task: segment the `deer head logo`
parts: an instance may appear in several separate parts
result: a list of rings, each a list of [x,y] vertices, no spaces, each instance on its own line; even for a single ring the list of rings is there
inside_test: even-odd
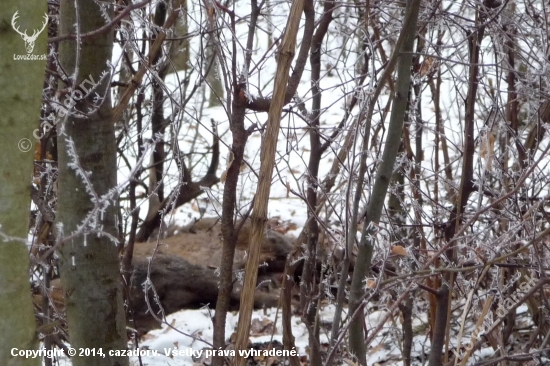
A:
[[[11,24],[14,30],[19,34],[20,34],[25,43],[25,47],[28,54],[32,53],[36,40],[42,31],[44,30],[48,23],[48,16],[46,13],[44,16],[44,22],[40,30],[33,30],[32,36],[27,36],[27,29],[23,32],[19,31],[19,27],[16,25],[16,21],[19,17],[17,10],[13,15]]]

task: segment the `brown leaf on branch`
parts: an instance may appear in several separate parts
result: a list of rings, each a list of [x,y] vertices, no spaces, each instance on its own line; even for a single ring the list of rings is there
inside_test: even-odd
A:
[[[394,245],[396,246],[392,246],[391,250],[393,254],[395,254],[401,256],[408,256],[408,254],[406,250],[403,246],[399,245]]]

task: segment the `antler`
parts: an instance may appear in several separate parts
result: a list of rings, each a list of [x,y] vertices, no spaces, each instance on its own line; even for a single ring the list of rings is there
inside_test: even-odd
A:
[[[44,30],[48,23],[48,21],[49,19],[47,14],[45,14],[44,17],[44,22],[42,27],[39,31],[35,30],[33,30],[33,35],[29,37],[28,38],[33,41],[37,38],[40,33]]]
[[[16,25],[16,21],[19,17],[18,15],[18,11],[16,11],[13,16],[11,24],[14,30],[19,34],[24,37],[28,37],[25,30],[25,33],[23,33],[19,31],[19,27]]]
[[[16,11],[13,16],[12,18],[12,22],[11,22],[13,29],[25,39],[25,40],[34,41],[43,30],[44,30],[48,23],[49,19],[47,14],[44,15],[44,22],[41,29],[39,31],[37,30],[33,30],[33,34],[32,36],[28,36],[26,32],[28,31],[26,29],[25,32],[21,32],[15,21],[19,18],[18,11]]]

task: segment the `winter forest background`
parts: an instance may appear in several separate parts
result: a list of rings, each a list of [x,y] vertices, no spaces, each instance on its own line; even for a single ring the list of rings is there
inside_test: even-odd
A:
[[[8,150],[0,156],[0,365],[8,365],[322,365],[550,365],[550,172],[549,168],[550,76],[550,3],[545,0],[390,1],[242,0],[77,0],[25,1],[5,0],[0,3],[0,146]],[[212,358],[111,356],[109,350],[183,348],[225,350],[260,349],[297,349],[299,356],[234,358],[230,352]],[[28,358],[13,355],[12,349],[69,349],[102,349],[106,356]],[[162,322],[163,329],[145,333]]]

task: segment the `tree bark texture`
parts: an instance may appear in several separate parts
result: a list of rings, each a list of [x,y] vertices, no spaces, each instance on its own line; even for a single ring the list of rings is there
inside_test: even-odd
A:
[[[29,208],[33,165],[33,129],[39,125],[40,110],[45,64],[45,60],[36,60],[30,61],[14,60],[14,55],[27,54],[23,39],[10,25],[15,13],[19,12],[16,22],[22,32],[28,28],[27,34],[32,34],[33,29],[39,29],[44,22],[47,9],[44,2],[33,1],[21,2],[13,0],[0,1],[0,46],[1,52],[0,59],[0,109],[2,116],[0,120],[0,145],[3,149],[0,160],[0,258],[0,364],[13,366],[18,365],[40,365],[40,359],[36,359],[11,356],[11,349],[30,350],[37,348],[36,326],[31,299],[29,279],[29,251],[25,244],[28,231]],[[37,55],[46,53],[47,28],[36,40],[32,54]]]
[[[80,97],[79,90],[84,96],[79,99],[66,95],[76,103],[67,117],[61,117],[58,136],[59,152],[58,202],[56,224],[59,249],[61,278],[65,299],[70,341],[73,348],[101,348],[107,357],[72,357],[73,366],[113,365],[128,366],[128,359],[124,357],[110,357],[107,351],[126,349],[127,345],[126,326],[116,238],[118,238],[116,221],[117,217],[117,193],[113,191],[117,184],[116,145],[109,86],[110,80],[108,63],[112,57],[113,35],[111,31],[109,34],[61,43],[59,52],[60,64],[71,78],[58,87]],[[61,34],[85,33],[101,27],[107,21],[104,16],[113,14],[112,2],[102,3],[79,0],[62,0],[60,9],[61,19],[60,24]],[[78,118],[74,113],[86,115]]]

